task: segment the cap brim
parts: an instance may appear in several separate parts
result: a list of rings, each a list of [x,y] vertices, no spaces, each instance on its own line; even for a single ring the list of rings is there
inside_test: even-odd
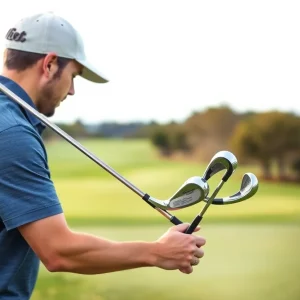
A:
[[[90,81],[97,83],[107,83],[109,80],[102,75],[98,70],[93,67],[91,63],[86,60],[77,60],[83,67],[82,73],[80,75],[84,78]]]

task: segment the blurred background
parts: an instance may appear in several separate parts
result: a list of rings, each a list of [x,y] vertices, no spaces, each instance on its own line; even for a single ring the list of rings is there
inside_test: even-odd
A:
[[[68,98],[57,110],[51,120],[140,189],[159,199],[169,198],[187,178],[202,175],[210,159],[220,150],[229,150],[235,154],[239,163],[237,170],[220,192],[219,196],[227,196],[239,190],[243,174],[250,171],[258,177],[260,185],[257,194],[247,201],[227,206],[210,206],[203,220],[200,234],[206,237],[205,256],[190,276],[177,272],[148,268],[94,276],[85,276],[74,274],[50,274],[42,265],[33,299],[74,299],[128,300],[143,299],[238,300],[296,300],[300,299],[299,279],[300,275],[300,161],[300,5],[298,1],[198,1],[194,0],[108,1],[63,2],[54,0],[49,4],[32,0],[25,1],[15,0],[14,9],[0,17],[0,29],[3,37],[15,22],[26,15],[46,11],[53,11],[67,18],[82,33],[88,56],[111,82],[103,85],[96,85],[79,78],[75,80],[75,96]],[[52,177],[69,223],[73,229],[91,233],[113,240],[156,240],[172,225],[135,194],[48,128],[43,136],[47,149]],[[202,207],[201,203],[177,212],[175,216],[190,223]],[[221,175],[211,179],[211,189],[219,183]]]

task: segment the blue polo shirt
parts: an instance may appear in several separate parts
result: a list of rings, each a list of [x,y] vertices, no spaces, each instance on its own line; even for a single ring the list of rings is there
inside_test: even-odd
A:
[[[24,239],[18,230],[19,226],[61,213],[62,209],[53,184],[51,180],[47,160],[47,154],[41,136],[45,126],[34,116],[5,95],[0,92],[0,300],[25,300],[29,300],[36,282],[39,268],[39,259]],[[29,96],[19,85],[5,77],[0,76],[0,82],[7,87],[33,107],[35,107]]]

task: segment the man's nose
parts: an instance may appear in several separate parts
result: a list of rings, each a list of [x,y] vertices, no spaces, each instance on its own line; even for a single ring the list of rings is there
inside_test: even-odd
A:
[[[68,95],[74,95],[75,93],[74,83],[72,80],[72,83],[68,93]]]

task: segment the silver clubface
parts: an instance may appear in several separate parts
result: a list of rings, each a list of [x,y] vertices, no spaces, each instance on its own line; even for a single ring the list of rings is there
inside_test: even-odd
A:
[[[174,195],[167,200],[158,200],[151,197],[147,200],[157,207],[164,209],[171,210],[175,210],[187,207],[195,204],[205,199],[209,192],[209,186],[207,182],[202,178],[198,176],[195,176],[188,179],[177,191]]]
[[[243,201],[248,199],[255,195],[258,190],[259,184],[257,177],[252,173],[245,173],[243,177],[240,190],[236,193],[230,196],[223,198],[215,198],[212,203],[218,205],[231,204]],[[206,202],[208,201],[208,197],[207,197],[203,200]]]
[[[228,170],[232,168],[233,169],[231,175],[233,172],[237,167],[237,159],[231,152],[227,151],[220,151],[214,155],[206,169],[203,175],[203,179],[207,181],[208,180],[214,175],[219,172],[226,169]]]

